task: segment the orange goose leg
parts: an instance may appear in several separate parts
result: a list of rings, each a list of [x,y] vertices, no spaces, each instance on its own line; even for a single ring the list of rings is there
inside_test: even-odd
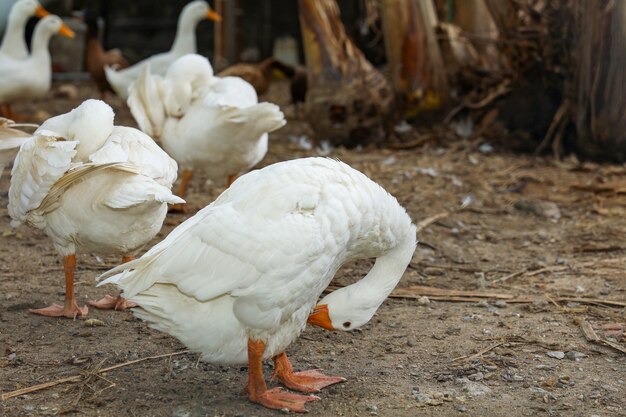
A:
[[[65,317],[74,319],[77,316],[85,316],[89,313],[87,305],[81,308],[77,305],[74,292],[74,273],[76,266],[76,256],[75,254],[64,257],[64,268],[66,284],[65,301],[64,305],[57,304],[55,303],[48,307],[40,309],[29,309],[31,313],[52,317]]]
[[[136,303],[129,301],[121,296],[115,297],[108,295],[97,301],[90,301],[88,304],[99,309],[103,309],[124,310],[138,306]],[[135,259],[135,257],[129,256],[123,256],[120,264],[126,263]]]
[[[178,196],[184,199],[185,197],[189,181],[190,181],[194,173],[190,170],[183,170],[181,177],[181,181],[179,187]],[[180,203],[178,204],[174,204],[169,206],[169,212],[181,213],[185,213],[188,211],[188,207],[186,203]]]
[[[274,357],[275,370],[272,376],[272,380],[278,378],[282,383],[286,387],[294,390],[307,393],[318,392],[323,388],[338,383],[346,381],[344,377],[334,377],[325,375],[317,370],[311,370],[293,373],[292,365],[284,352]]]
[[[304,407],[305,403],[319,399],[319,397],[311,396],[306,396],[285,392],[280,388],[275,388],[268,390],[263,376],[262,359],[266,344],[261,341],[248,340],[248,384],[247,388],[250,401],[271,409],[276,409],[280,410],[285,409],[294,412],[306,413],[307,411]]]

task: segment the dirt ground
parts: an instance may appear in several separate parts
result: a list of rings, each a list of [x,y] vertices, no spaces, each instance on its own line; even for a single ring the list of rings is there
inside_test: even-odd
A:
[[[599,337],[624,347],[626,284],[626,167],[514,155],[457,137],[450,128],[419,133],[433,136],[421,147],[404,150],[368,149],[311,149],[306,125],[294,119],[293,107],[285,106],[289,124],[271,136],[269,153],[261,165],[297,157],[322,154],[341,159],[373,178],[399,199],[416,223],[440,213],[449,213],[420,231],[418,250],[398,287],[415,299],[393,298],[384,303],[372,321],[357,332],[337,334],[310,327],[287,351],[297,369],[321,368],[326,374],[346,376],[348,382],[323,390],[320,401],[307,404],[312,416],[603,416],[626,416],[626,355],[608,346],[587,341],[580,325],[589,322]],[[27,308],[42,307],[63,298],[63,272],[59,257],[44,233],[24,226],[12,230],[6,208],[9,179],[6,171],[0,182],[0,389],[3,393],[79,374],[83,379],[0,401],[1,416],[272,416],[280,414],[251,403],[240,393],[246,381],[246,368],[224,367],[199,362],[193,353],[142,361],[96,375],[99,369],[150,356],[185,350],[177,340],[149,328],[129,312],[106,312],[90,309],[88,318],[101,320],[103,326],[90,327],[86,320],[51,319],[29,315]],[[112,288],[95,288],[95,277],[117,263],[115,258],[80,253],[76,281],[78,299],[82,303],[110,292]],[[48,99],[15,107],[42,117],[68,111],[95,92],[87,83],[78,84],[77,98],[55,97],[61,84],[56,83]],[[196,176],[191,183],[191,214],[212,201],[225,187]],[[365,261],[343,267],[333,283],[343,285],[361,277],[372,264]],[[111,97],[117,124],[135,125],[124,104]],[[479,292],[475,294],[445,292],[422,299],[416,286]],[[158,240],[189,216],[169,215]],[[286,86],[278,85],[270,94],[280,104],[285,102]],[[584,302],[558,301],[568,297],[592,299]],[[271,364],[267,364],[265,376],[271,375]]]

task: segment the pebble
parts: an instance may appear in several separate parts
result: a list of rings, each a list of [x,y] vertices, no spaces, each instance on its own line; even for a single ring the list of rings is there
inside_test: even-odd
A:
[[[366,409],[366,410],[370,412],[371,415],[377,415],[379,410],[377,406],[375,405],[368,405]]]
[[[418,305],[423,306],[427,305],[430,303],[430,299],[426,296],[422,296],[418,298],[417,303]]]
[[[499,308],[504,308],[508,307],[508,303],[502,300],[498,300],[494,303],[494,305]]]
[[[547,356],[558,359],[562,359],[565,357],[565,353],[561,351],[549,351],[545,354],[547,354]]]
[[[457,384],[463,385],[463,389],[470,397],[474,397],[483,395],[491,391],[491,388],[479,382],[470,381],[468,378],[458,378],[456,381]]]
[[[467,407],[464,405],[462,404],[455,407],[456,411],[463,413],[467,411]]]
[[[476,373],[469,375],[467,378],[472,381],[480,381],[484,379],[484,374],[481,372],[476,372]]]
[[[88,319],[84,321],[84,326],[88,327],[105,326],[105,324],[102,320],[96,319]]]
[[[427,267],[423,269],[423,273],[428,276],[440,276],[444,275],[445,271],[443,269],[434,267]]]
[[[414,342],[413,338],[412,337],[408,337],[407,340],[407,346],[412,347],[413,347],[415,343]]]
[[[584,353],[576,351],[569,351],[565,353],[565,357],[570,360],[575,361],[579,361],[583,358],[587,356]]]
[[[515,208],[520,211],[530,213],[540,217],[551,219],[560,219],[561,213],[558,207],[555,203],[547,201],[537,200],[518,200],[514,205]]]

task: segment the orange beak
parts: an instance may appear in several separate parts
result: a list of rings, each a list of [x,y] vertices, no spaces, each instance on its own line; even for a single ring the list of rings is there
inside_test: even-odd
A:
[[[63,24],[62,25],[58,33],[63,36],[70,38],[74,38],[75,34],[67,25]]]
[[[307,323],[318,326],[331,331],[335,330],[329,317],[328,306],[325,304],[314,306],[313,312],[308,316]]]
[[[210,9],[206,16],[209,19],[217,22],[221,22],[222,19],[220,15],[214,11]]]
[[[40,5],[36,8],[35,12],[35,16],[39,18],[42,18],[49,15],[50,13],[44,8]]]

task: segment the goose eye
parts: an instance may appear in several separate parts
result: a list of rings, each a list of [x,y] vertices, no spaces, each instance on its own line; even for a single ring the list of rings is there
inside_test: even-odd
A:
[[[345,328],[349,328],[351,326],[351,322],[349,321],[347,321],[343,323],[343,327]]]

